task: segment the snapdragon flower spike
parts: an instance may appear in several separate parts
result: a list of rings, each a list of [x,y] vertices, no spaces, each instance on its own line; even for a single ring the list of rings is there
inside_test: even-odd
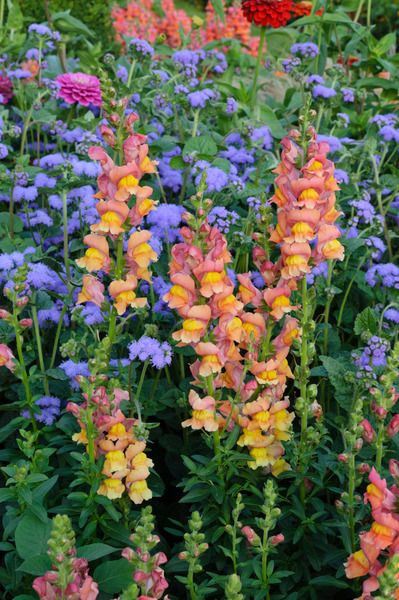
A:
[[[149,270],[150,263],[157,260],[157,254],[149,244],[152,234],[148,231],[134,231],[128,239],[126,255],[120,260],[110,257],[110,248],[116,248],[118,243],[123,243],[126,232],[141,225],[145,216],[155,208],[155,203],[151,198],[152,188],[148,186],[140,186],[140,181],[144,174],[155,172],[155,163],[149,159],[146,137],[133,131],[133,126],[138,117],[135,113],[131,113],[122,124],[126,137],[121,144],[121,154],[125,163],[118,166],[102,147],[90,147],[89,157],[100,162],[101,170],[98,180],[98,191],[94,196],[100,199],[96,206],[100,221],[91,225],[91,233],[84,238],[85,244],[89,246],[84,256],[76,261],[78,266],[90,272],[103,271],[115,279],[110,283],[108,291],[114,302],[114,307],[120,317],[129,308],[140,308],[146,305],[146,298],[138,298],[136,290],[140,280],[152,281]],[[99,283],[84,278],[82,290],[78,298],[78,303],[93,302],[99,306]],[[117,140],[111,125],[118,125],[119,116],[111,114],[109,118],[110,124],[101,126],[104,138],[112,148],[116,147]]]
[[[368,576],[363,583],[363,593],[358,600],[364,600],[371,598],[370,593],[378,590],[380,586],[378,579],[387,567],[387,563],[390,557],[399,554],[399,516],[397,512],[397,508],[399,497],[399,488],[395,485],[389,488],[385,479],[382,479],[373,467],[369,476],[370,483],[364,495],[364,502],[370,504],[374,521],[369,531],[360,534],[360,549],[349,556],[348,560],[345,565],[346,576],[350,579],[359,577]],[[396,477],[395,463],[389,465],[392,473]],[[399,599],[399,586],[393,597]],[[381,562],[386,556],[386,563]]]
[[[193,385],[203,389],[204,395],[191,390],[189,396],[193,416],[183,422],[182,426],[213,432],[224,428],[230,431],[237,423],[243,432],[237,444],[247,447],[251,458],[248,464],[251,468],[263,467],[276,475],[289,468],[282,456],[285,450],[281,442],[287,440],[294,415],[288,412],[289,401],[283,396],[287,377],[293,377],[287,358],[291,344],[301,335],[297,320],[287,314],[296,308],[290,302],[291,289],[285,282],[278,291],[269,290],[265,297],[251,282],[250,273],[238,274],[238,292],[228,273],[228,267],[232,260],[225,237],[217,228],[210,226],[206,218],[200,218],[193,228],[185,226],[180,231],[183,241],[172,247],[170,267],[171,288],[163,298],[182,318],[182,328],[172,334],[179,346],[192,345],[198,358],[191,366]],[[270,309],[274,318],[285,319],[279,335],[265,347],[266,336],[271,335]],[[234,390],[237,400],[233,405],[226,390]],[[193,224],[196,220],[190,215],[185,215],[186,222]]]
[[[75,416],[81,428],[80,432],[74,435],[72,439],[78,443],[88,444],[85,424],[85,413],[89,405],[95,407],[91,417],[97,434],[94,444],[96,457],[105,456],[102,472],[104,478],[97,493],[112,499],[120,498],[126,492],[133,503],[139,504],[152,497],[152,493],[147,484],[147,479],[150,473],[149,468],[153,466],[153,462],[145,455],[146,442],[138,438],[135,432],[138,420],[126,418],[120,407],[121,402],[129,398],[128,392],[116,388],[113,393],[113,398],[109,397],[104,387],[99,387],[89,400],[85,394],[85,401],[80,405],[73,403],[68,403],[67,410]]]
[[[291,131],[288,137],[283,139],[282,161],[275,171],[278,175],[275,183],[276,189],[271,201],[276,204],[278,222],[270,237],[271,241],[279,244],[282,259],[281,276],[283,280],[299,280],[311,270],[311,266],[316,266],[328,259],[344,260],[344,248],[338,240],[341,234],[334,223],[340,215],[335,206],[336,197],[335,193],[339,188],[334,175],[334,163],[327,158],[329,147],[327,142],[318,142],[313,128],[309,128],[307,134],[309,141],[305,154],[299,143],[300,135],[298,131]]]

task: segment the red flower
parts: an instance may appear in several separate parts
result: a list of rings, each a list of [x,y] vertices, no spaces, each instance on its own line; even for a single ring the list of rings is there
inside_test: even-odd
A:
[[[13,95],[13,88],[12,81],[5,75],[0,73],[0,104],[6,104],[9,102]]]
[[[278,28],[286,25],[291,18],[291,13],[293,5],[293,0],[242,0],[242,8],[245,18],[250,22],[252,22],[259,26],[270,26],[274,28]]]

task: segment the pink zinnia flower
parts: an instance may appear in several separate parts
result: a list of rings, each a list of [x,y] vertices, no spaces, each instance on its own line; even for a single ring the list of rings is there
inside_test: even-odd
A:
[[[99,79],[95,76],[79,72],[75,73],[68,73],[57,76],[56,80],[60,86],[57,96],[63,99],[70,104],[77,103],[87,107],[90,104],[97,106],[101,106],[102,103],[100,83]]]
[[[9,102],[13,95],[13,87],[12,82],[9,77],[8,77],[4,74],[0,73],[0,104],[6,104]]]

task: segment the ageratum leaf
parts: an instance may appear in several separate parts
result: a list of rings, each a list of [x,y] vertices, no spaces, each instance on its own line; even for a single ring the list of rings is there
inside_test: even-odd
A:
[[[366,334],[368,336],[377,334],[378,330],[378,320],[376,312],[369,307],[368,307],[358,314],[355,320],[354,329],[355,334],[358,335]]]

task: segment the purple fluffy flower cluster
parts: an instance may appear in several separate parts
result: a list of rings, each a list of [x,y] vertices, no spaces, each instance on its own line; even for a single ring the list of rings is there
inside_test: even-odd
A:
[[[315,57],[319,54],[319,50],[318,46],[314,43],[310,42],[306,42],[304,43],[296,43],[291,46],[290,52],[293,54],[298,54],[303,57]]]
[[[150,227],[150,231],[159,238],[170,243],[173,243],[180,239],[179,228],[184,211],[184,207],[174,204],[161,204],[147,216],[147,222]]]
[[[219,206],[214,206],[210,212],[208,218],[210,224],[215,226],[223,233],[227,234],[229,231],[232,225],[236,224],[240,216],[234,211],[228,211],[225,207]]]
[[[360,368],[365,368],[368,372],[370,368],[381,367],[387,365],[387,359],[386,355],[390,348],[389,342],[375,335],[368,340],[367,345],[363,350],[361,355],[355,358],[355,365]]]
[[[172,356],[172,350],[170,344],[167,342],[161,342],[154,338],[144,335],[138,340],[133,342],[128,346],[129,352],[129,358],[132,362],[137,359],[142,362],[149,361],[154,368],[161,369],[171,364]]]
[[[365,279],[368,284],[372,287],[374,287],[380,282],[382,286],[389,288],[399,289],[399,267],[392,263],[382,264],[374,265],[367,270],[365,275]]]
[[[35,401],[36,407],[40,408],[40,412],[34,415],[35,420],[48,426],[52,425],[60,413],[61,407],[61,401],[59,398],[51,396],[43,396]],[[28,419],[30,418],[30,414],[28,410],[23,410],[20,415]]]
[[[133,38],[129,43],[130,48],[134,49],[137,53],[143,56],[150,57],[152,57],[154,53],[154,50],[152,46],[145,40],[137,38]]]

